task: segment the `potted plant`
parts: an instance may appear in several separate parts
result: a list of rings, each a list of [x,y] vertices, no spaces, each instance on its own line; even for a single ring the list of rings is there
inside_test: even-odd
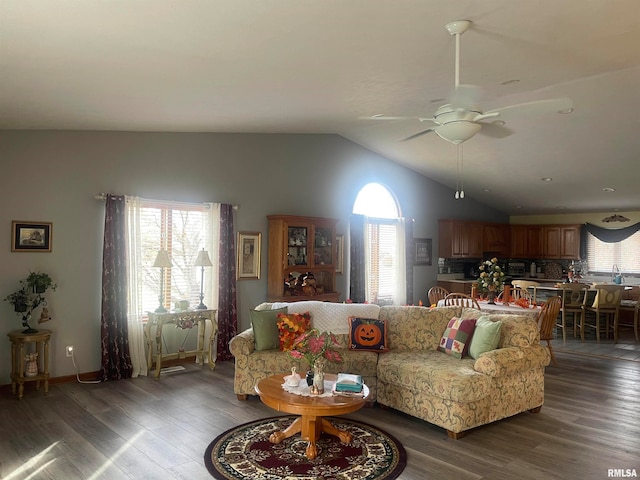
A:
[[[35,272],[30,272],[29,276],[24,281],[28,288],[35,293],[42,294],[49,288],[53,290],[57,289],[57,284],[53,282],[53,281],[49,275],[45,273]]]
[[[24,287],[7,296],[4,300],[9,302],[13,305],[16,312],[26,312],[30,301],[29,294],[25,287]]]

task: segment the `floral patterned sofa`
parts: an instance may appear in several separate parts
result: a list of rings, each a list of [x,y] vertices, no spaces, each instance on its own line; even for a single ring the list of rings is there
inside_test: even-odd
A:
[[[410,306],[384,306],[379,309],[378,318],[386,321],[389,352],[379,353],[347,350],[348,332],[337,335],[345,349],[345,364],[329,365],[328,372],[346,371],[361,374],[372,392],[371,400],[411,415],[446,429],[450,438],[460,438],[466,430],[527,411],[538,412],[544,402],[544,370],[550,360],[548,349],[539,344],[539,335],[536,323],[526,316],[487,314],[474,309],[459,307],[430,308]],[[254,351],[252,329],[247,329],[231,340],[230,349],[235,358],[234,391],[240,400],[255,392],[253,387],[257,381],[273,374],[289,371],[294,362],[286,353],[278,350]],[[456,358],[436,349],[451,318],[476,319],[485,314],[491,321],[502,321],[497,349],[480,354],[477,360],[469,357]],[[313,306],[320,311],[324,308],[349,310],[347,304],[328,304],[332,307]],[[301,313],[306,307],[292,302],[289,308]],[[279,304],[261,304],[261,309],[274,307]],[[307,370],[305,365],[297,365],[301,371]],[[308,304],[321,302],[298,302]],[[313,324],[315,314],[311,311]]]

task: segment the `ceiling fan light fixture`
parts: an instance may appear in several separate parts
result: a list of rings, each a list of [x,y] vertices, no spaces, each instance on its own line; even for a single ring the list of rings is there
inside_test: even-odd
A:
[[[466,121],[453,121],[439,126],[434,129],[436,134],[443,139],[457,145],[475,136],[481,130],[481,125],[478,123]]]

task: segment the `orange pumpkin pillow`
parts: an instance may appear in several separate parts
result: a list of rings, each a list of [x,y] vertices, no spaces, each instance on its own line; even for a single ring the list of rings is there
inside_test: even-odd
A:
[[[349,350],[361,350],[383,352],[388,351],[387,342],[387,329],[385,320],[361,318],[355,317],[349,317],[349,322],[350,326],[349,333]]]
[[[282,313],[278,314],[277,318],[278,318],[277,324],[279,336],[280,351],[287,351],[292,349],[294,344],[295,339],[310,329],[310,321],[311,317],[309,311],[301,314],[295,313],[290,313],[286,314]]]

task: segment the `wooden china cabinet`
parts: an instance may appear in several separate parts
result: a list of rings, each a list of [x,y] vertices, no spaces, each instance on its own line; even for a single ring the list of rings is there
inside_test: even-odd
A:
[[[336,219],[283,215],[268,215],[268,302],[292,302],[306,300],[315,300],[333,302],[339,302],[339,294],[336,289]],[[309,275],[315,279],[315,286],[310,281],[305,289],[295,281],[300,275],[304,276]]]

